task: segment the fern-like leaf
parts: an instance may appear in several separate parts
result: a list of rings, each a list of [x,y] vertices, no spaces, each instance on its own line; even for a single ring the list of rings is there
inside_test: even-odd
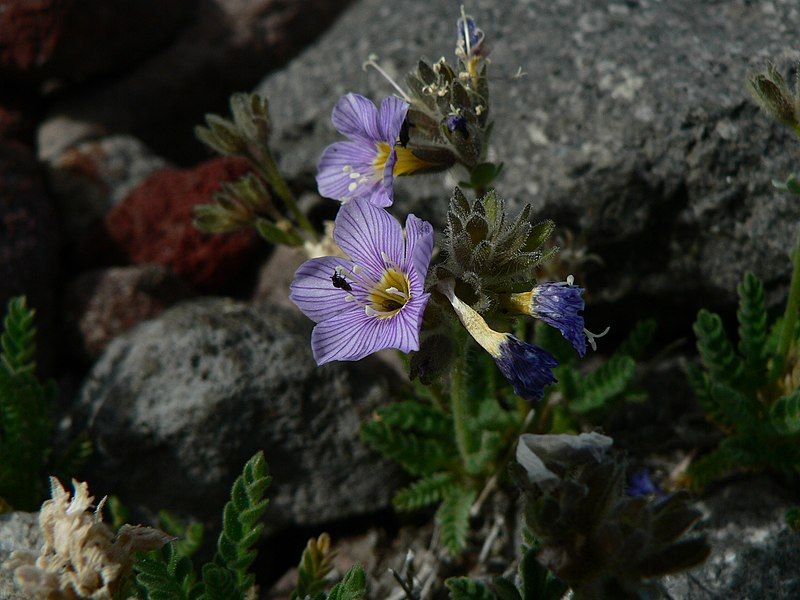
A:
[[[775,401],[770,410],[770,420],[776,431],[783,435],[794,435],[800,433],[800,390],[797,390],[790,395],[782,397]]]
[[[751,273],[747,273],[738,288],[739,300],[739,307],[737,315],[739,326],[739,352],[744,358],[746,377],[745,381],[750,389],[755,390],[766,384],[768,355],[766,351],[768,332],[767,312],[763,285],[761,281]]]
[[[234,573],[237,587],[243,594],[254,585],[255,577],[247,571],[257,555],[253,547],[259,541],[264,525],[260,522],[268,503],[265,493],[271,482],[263,452],[260,451],[247,462],[240,477],[234,483],[231,494],[231,499],[226,505],[223,511],[223,528],[218,540],[215,562],[226,567]]]
[[[580,386],[580,396],[570,402],[570,409],[575,412],[581,414],[602,408],[625,391],[635,376],[636,368],[635,361],[628,355],[616,354],[592,373],[585,377]]]
[[[440,502],[448,491],[456,485],[453,475],[448,473],[438,472],[422,478],[397,492],[393,500],[395,509],[402,512],[410,512]]]
[[[450,600],[495,600],[494,595],[488,587],[481,582],[464,577],[447,579],[445,583],[449,591],[449,596]]]
[[[298,569],[298,576],[296,588],[291,595],[291,600],[304,600],[308,597],[314,597],[326,588],[325,580],[331,571],[334,554],[331,549],[331,541],[328,533],[324,533],[318,537],[310,539],[302,555]]]
[[[398,463],[410,474],[416,476],[425,476],[440,470],[445,470],[456,461],[457,453],[452,437],[445,439],[439,439],[427,437],[393,428],[380,420],[375,420],[362,423],[361,434],[362,439],[366,444],[386,457]]]
[[[366,586],[366,576],[361,566],[355,564],[344,577],[342,581],[333,588],[328,596],[327,600],[365,600],[367,591]]]
[[[741,360],[736,354],[724,330],[721,318],[716,314],[703,309],[699,313],[693,328],[697,338],[697,346],[703,364],[713,379],[726,384],[736,387],[742,377],[744,368]]]
[[[440,536],[441,544],[451,556],[457,556],[466,548],[467,536],[469,529],[470,508],[475,500],[476,492],[460,487],[454,487],[445,494],[442,503],[436,513],[436,521],[440,528]]]
[[[195,579],[190,560],[186,557],[180,557],[177,552],[172,542],[160,550],[140,555],[134,565],[135,581],[143,600],[189,600]]]
[[[27,307],[27,302],[24,296],[12,298],[8,303],[6,315],[3,324],[3,332],[0,336],[0,348],[2,352],[0,356],[0,363],[11,373],[32,373],[35,369],[35,359],[36,347],[35,343],[36,329],[34,325],[35,311]]]
[[[628,356],[635,359],[640,359],[647,347],[651,343],[657,329],[657,322],[653,319],[646,319],[648,320],[639,321],[623,343],[622,343],[615,353]]]
[[[202,544],[204,528],[201,523],[194,522],[186,523],[181,520],[166,510],[163,510],[158,513],[159,522],[161,529],[173,536],[178,538],[178,542],[174,542],[176,551],[182,556],[190,557],[196,553]]]
[[[237,585],[236,574],[230,570],[213,563],[207,563],[202,570],[202,588],[203,592],[202,596],[202,600],[244,600],[246,590],[242,590]]]

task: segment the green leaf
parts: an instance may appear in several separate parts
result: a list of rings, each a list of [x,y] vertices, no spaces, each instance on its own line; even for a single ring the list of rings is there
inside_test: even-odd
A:
[[[260,536],[263,524],[255,524],[261,518],[268,502],[264,497],[265,492],[271,482],[263,452],[259,452],[246,463],[242,474],[234,483],[232,487],[231,499],[226,505],[223,511],[223,528],[218,540],[215,562],[228,568],[234,575],[234,580],[239,591],[244,593],[254,585],[255,577],[247,572],[256,556],[256,551],[251,549]]]
[[[283,229],[276,224],[264,218],[258,218],[255,222],[255,227],[258,233],[267,241],[276,245],[299,246],[303,243],[302,239],[290,228]]]
[[[644,352],[651,342],[657,329],[657,322],[653,319],[646,319],[648,320],[639,321],[626,339],[617,350],[616,353],[629,356],[635,359],[641,358]]]
[[[134,565],[135,581],[143,600],[187,600],[194,584],[194,576],[189,559],[185,557],[179,558],[173,544],[169,544],[161,550],[139,555]]]
[[[770,420],[774,428],[780,433],[784,435],[794,435],[800,433],[800,390],[795,390],[792,394],[782,397],[775,401],[770,410]]]
[[[213,563],[208,563],[203,566],[202,575],[203,600],[244,600],[245,594],[237,585],[235,573],[225,568],[219,566]]]
[[[366,576],[361,565],[355,565],[350,569],[341,582],[334,587],[328,596],[328,600],[366,600]]]
[[[800,507],[796,506],[791,508],[787,511],[785,516],[786,522],[792,531],[796,532],[800,531]]]
[[[702,308],[699,312],[693,328],[697,338],[697,346],[703,364],[713,379],[717,380],[722,383],[738,387],[738,383],[741,379],[744,371],[744,367],[741,360],[736,354],[724,330],[721,317]]]
[[[298,569],[297,585],[291,595],[291,600],[303,600],[308,597],[314,597],[325,589],[326,585],[325,579],[331,571],[334,554],[331,549],[329,534],[324,533],[318,537],[309,540],[303,552]]]
[[[369,421],[362,424],[361,431],[362,440],[369,446],[386,457],[398,463],[409,473],[416,476],[425,476],[441,470],[446,470],[457,462],[458,458],[457,449],[450,433],[446,439],[437,439],[429,434],[403,431],[402,427],[396,428],[381,420],[379,415],[378,420]]]
[[[19,296],[9,300],[3,324],[4,329],[0,339],[0,347],[2,351],[0,355],[0,361],[10,374],[31,373],[35,370],[35,355],[36,351],[35,338],[37,330],[34,325],[35,310],[28,308],[25,296]]]
[[[493,581],[492,586],[496,600],[523,600],[523,599],[513,582],[504,577],[496,577]]]
[[[464,577],[447,579],[445,583],[449,591],[449,596],[450,600],[495,600],[495,596],[487,586],[481,582]]]
[[[397,492],[393,500],[395,509],[402,512],[408,512],[432,505],[442,500],[444,494],[456,485],[454,477],[449,473],[438,472],[424,477]]]
[[[436,513],[436,521],[440,528],[440,540],[442,545],[452,557],[458,556],[466,547],[467,536],[469,528],[470,509],[475,500],[476,494],[474,490],[470,490],[460,487],[454,487],[445,493],[442,503]]]
[[[739,299],[739,307],[737,315],[739,326],[739,351],[745,360],[744,365],[746,373],[745,382],[750,390],[757,390],[765,384],[767,379],[767,366],[768,356],[766,350],[768,331],[767,312],[763,285],[761,281],[751,273],[747,273],[738,289]]]
[[[194,522],[186,523],[176,517],[166,510],[160,510],[158,516],[161,529],[170,534],[180,539],[175,544],[175,549],[179,555],[189,557],[195,554],[199,549],[202,543],[204,529],[202,524]]]
[[[636,362],[628,355],[614,355],[607,362],[583,379],[580,385],[579,397],[571,402],[569,406],[572,411],[581,414],[602,408],[608,403],[622,394],[633,380],[636,372]]]

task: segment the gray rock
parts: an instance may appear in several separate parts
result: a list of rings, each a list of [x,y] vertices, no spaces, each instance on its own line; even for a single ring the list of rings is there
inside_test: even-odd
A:
[[[787,49],[800,9],[794,0],[677,1],[531,0],[523,3],[477,0],[469,6],[491,45],[492,109],[496,122],[490,159],[505,162],[505,173],[497,185],[500,194],[518,202],[532,200],[538,212],[585,236],[589,250],[605,258],[605,267],[586,265],[594,302],[627,296],[636,307],[644,297],[671,307],[670,319],[686,305],[685,319],[692,318],[698,304],[731,303],[743,272],[752,269],[776,290],[785,284],[789,270],[788,253],[797,232],[800,203],[771,187],[770,179],[784,177],[796,167],[796,141],[758,112],[745,91],[746,75],[772,57],[786,68],[800,53]],[[387,70],[401,80],[421,55],[433,60],[453,54],[457,5],[443,0],[360,0],[315,44],[283,70],[267,78],[257,90],[269,96],[276,129],[274,144],[289,175],[309,181],[322,148],[338,138],[328,118],[338,96],[353,90],[379,100],[393,91],[377,73],[359,68],[370,53],[377,53]],[[463,175],[451,179],[433,176],[401,179],[398,212],[412,210],[441,224],[451,185]],[[528,75],[520,80],[511,79],[519,66]]]
[[[132,136],[117,135],[91,140],[79,141],[54,153],[52,148],[40,148],[40,154],[46,161],[50,188],[59,206],[66,235],[77,242],[85,237],[91,226],[101,220],[110,209],[125,198],[127,194],[155,172],[168,166],[167,161],[151,152],[142,142]],[[42,126],[47,127],[62,126],[65,130],[62,137],[67,140],[71,138],[69,123],[62,120]]]
[[[67,94],[54,104],[49,118],[57,117],[104,127],[107,131],[132,133],[162,154],[184,162],[205,156],[205,148],[193,137],[193,130],[207,112],[225,111],[229,94],[253,86],[266,71],[284,63],[323,30],[346,3],[339,0],[201,0],[193,4],[192,19],[162,48],[112,80],[102,81]]]
[[[706,563],[689,573],[666,577],[665,584],[672,597],[688,600],[704,600],[722,598],[734,598],[742,600],[758,600],[766,598],[773,600],[800,598],[800,572],[797,567],[800,557],[800,535],[789,530],[785,523],[785,512],[792,504],[785,491],[765,476],[726,485],[698,503],[706,515],[697,529],[706,533],[712,546],[712,553]]]
[[[282,308],[269,305],[250,306],[223,299],[202,299],[181,304],[114,341],[94,367],[81,392],[80,403],[97,450],[94,472],[87,475],[97,493],[115,493],[147,516],[162,508],[217,524],[231,486],[246,460],[263,448],[274,479],[267,522],[271,531],[289,524],[314,525],[387,508],[399,478],[397,469],[368,450],[359,439],[359,424],[377,406],[387,401],[397,378],[377,360],[333,364],[318,368],[311,357],[308,320]]]
[[[7,600],[30,600],[15,587],[13,572],[8,569],[3,568],[3,564],[10,556],[13,551],[22,551],[37,554],[43,542],[38,523],[38,513],[13,512],[0,515],[0,598]]]

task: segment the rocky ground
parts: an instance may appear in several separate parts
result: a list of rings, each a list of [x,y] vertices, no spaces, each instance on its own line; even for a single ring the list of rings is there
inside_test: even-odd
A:
[[[423,55],[433,60],[452,51],[456,4],[442,0],[185,0],[163,3],[147,1],[0,0],[0,303],[24,292],[40,314],[41,367],[62,382],[62,429],[87,430],[97,447],[87,475],[95,493],[118,493],[143,518],[163,507],[211,523],[244,459],[263,447],[275,477],[265,549],[277,542],[301,549],[304,537],[329,527],[344,541],[342,557],[373,555],[373,574],[399,567],[407,545],[425,550],[431,533],[391,517],[389,500],[403,480],[397,470],[367,450],[358,439],[358,423],[404,384],[394,364],[382,357],[352,365],[315,368],[307,341],[309,326],[287,302],[285,288],[298,258],[247,233],[215,236],[199,234],[190,224],[191,209],[248,167],[235,159],[212,159],[191,133],[206,112],[224,113],[230,92],[255,89],[269,97],[275,128],[273,146],[294,189],[323,215],[328,203],[316,196],[312,178],[320,151],[336,137],[328,118],[335,99],[349,90],[377,98],[392,92],[387,82],[361,64],[373,52],[390,73],[400,78]],[[497,189],[516,204],[531,200],[539,216],[553,218],[582,251],[602,260],[573,265],[591,292],[588,327],[600,330],[611,323],[610,348],[641,318],[656,317],[661,325],[656,346],[673,350],[651,361],[650,401],[615,425],[623,447],[638,450],[657,443],[660,452],[685,452],[706,434],[678,366],[692,351],[691,321],[702,305],[733,315],[736,284],[748,269],[766,281],[770,304],[782,300],[789,274],[788,252],[800,220],[800,205],[770,185],[796,168],[799,149],[788,133],[759,113],[743,88],[747,73],[773,57],[784,70],[800,58],[792,45],[800,10],[795,0],[671,1],[474,0],[468,8],[486,32],[491,47],[494,129],[492,157],[506,165]],[[703,569],[667,583],[675,598],[791,598],[800,595],[798,538],[783,528],[781,513],[799,498],[764,477],[725,484],[701,500],[715,553]],[[441,225],[453,179],[426,177],[401,180],[397,205]],[[30,544],[27,515],[0,516],[0,563],[13,544]],[[275,580],[294,555],[270,571]]]

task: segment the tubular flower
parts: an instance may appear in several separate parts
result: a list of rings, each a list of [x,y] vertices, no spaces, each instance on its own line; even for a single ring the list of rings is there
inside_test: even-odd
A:
[[[586,339],[584,323],[584,317],[578,313],[584,310],[585,304],[582,296],[583,288],[573,285],[569,282],[546,282],[536,286],[529,292],[511,294],[502,302],[509,311],[530,315],[541,320],[560,331],[564,338],[570,342],[581,357],[585,356],[586,348]]]
[[[337,130],[350,139],[332,144],[325,149],[318,163],[317,181],[319,193],[324,197],[336,199],[342,202],[365,197],[375,206],[386,207],[392,205],[394,177],[411,173],[430,167],[428,163],[419,159],[409,150],[397,144],[409,105],[399,98],[390,97],[383,100],[379,111],[369,99],[357,94],[350,93],[342,97],[333,109],[332,120]]]
[[[334,240],[348,258],[330,256],[309,260],[299,268],[291,285],[290,297],[303,313],[317,323],[312,334],[312,347],[314,358],[319,365],[336,360],[358,360],[369,354],[385,348],[396,348],[406,352],[418,350],[421,322],[430,294],[424,293],[424,282],[433,249],[433,230],[430,224],[412,215],[408,215],[404,234],[399,222],[385,211],[362,199],[345,204],[339,211],[334,225]]]
[[[444,282],[438,287],[448,299],[461,322],[470,334],[494,359],[500,370],[512,385],[516,394],[529,401],[541,399],[544,393],[544,387],[557,381],[551,370],[558,365],[557,360],[545,350],[535,345],[524,342],[508,333],[502,333],[492,330],[477,312],[458,298],[454,293],[452,282]]]

